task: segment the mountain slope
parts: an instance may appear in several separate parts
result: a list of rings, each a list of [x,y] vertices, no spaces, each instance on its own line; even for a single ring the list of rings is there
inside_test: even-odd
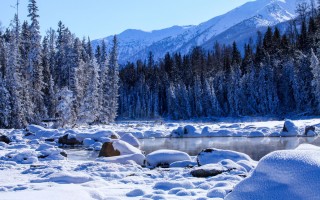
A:
[[[234,41],[240,41],[244,38],[248,38],[256,33],[256,30],[268,26],[273,26],[279,23],[287,21],[295,17],[295,11],[296,5],[299,0],[258,0],[249,2],[223,15],[215,17],[207,21],[196,26],[181,27],[177,26],[162,30],[154,31],[150,33],[133,31],[130,32],[126,31],[119,35],[120,45],[119,49],[120,53],[120,62],[133,61],[140,59],[145,59],[149,52],[152,51],[156,59],[163,56],[166,52],[180,52],[183,54],[187,53],[195,46],[203,46],[208,49],[210,49],[215,41],[219,41],[221,43],[230,43]],[[111,40],[108,36],[107,41]]]

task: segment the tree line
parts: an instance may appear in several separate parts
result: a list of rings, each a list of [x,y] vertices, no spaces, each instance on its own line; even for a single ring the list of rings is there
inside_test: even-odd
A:
[[[284,116],[292,114],[309,115],[320,113],[320,68],[319,64],[320,52],[320,9],[315,7],[314,0],[309,4],[303,2],[297,5],[298,18],[290,21],[287,31],[283,33],[276,27],[269,27],[265,33],[258,32],[257,41],[251,41],[244,46],[244,55],[242,56],[236,43],[229,45],[214,44],[213,51],[208,52],[199,47],[195,47],[189,54],[185,55],[178,53],[171,54],[167,53],[163,59],[154,61],[152,51],[145,61],[139,60],[134,63],[127,63],[120,71],[120,81],[119,116],[123,118],[153,118],[162,117],[174,119],[186,119],[202,117],[223,116],[261,116],[265,115]]]
[[[50,29],[42,39],[40,32],[38,9],[36,0],[29,0],[28,8],[30,21],[24,21],[21,26],[17,13],[9,26],[6,30],[0,30],[0,128],[21,128],[31,123],[39,124],[44,120],[51,120],[56,122],[56,126],[61,127],[72,126],[77,124],[107,123],[116,119],[118,104],[119,72],[118,60],[118,43],[116,35],[113,41],[113,45],[109,53],[103,40],[95,52],[92,50],[90,38],[81,40],[77,37],[60,21],[57,30]]]

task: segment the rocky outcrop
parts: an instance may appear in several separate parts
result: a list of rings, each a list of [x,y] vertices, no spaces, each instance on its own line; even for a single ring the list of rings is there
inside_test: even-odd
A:
[[[315,132],[315,126],[307,126],[306,125],[304,134],[305,136],[309,135],[308,132],[310,131],[311,133],[311,130],[314,134]]]
[[[10,138],[5,135],[4,135],[0,133],[0,142],[5,142],[3,143],[9,144],[11,142]]]
[[[120,151],[116,150],[113,146],[113,142],[105,142],[102,146],[102,147],[99,153],[99,157],[107,157],[120,156]]]
[[[214,164],[209,164],[198,168],[191,171],[191,175],[194,177],[204,178],[212,176],[215,176],[227,171],[231,171],[226,169],[220,165]]]
[[[69,135],[67,134],[59,138],[58,143],[65,145],[69,145],[72,146],[77,145],[81,145],[82,143],[82,142],[77,140],[77,139],[73,137],[74,138],[70,138],[68,137]]]

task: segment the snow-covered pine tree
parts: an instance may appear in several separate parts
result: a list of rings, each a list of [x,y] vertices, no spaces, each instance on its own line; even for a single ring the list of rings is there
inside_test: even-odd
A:
[[[315,98],[315,105],[316,113],[320,114],[320,65],[318,57],[317,57],[312,48],[311,52],[311,56],[310,60],[311,64],[310,66],[312,70],[313,77],[312,82],[312,91]]]
[[[44,102],[47,112],[47,116],[50,118],[54,118],[55,110],[55,101],[54,94],[55,96],[54,87],[54,82],[51,74],[51,70],[49,69],[53,68],[49,65],[51,64],[50,59],[50,53],[48,37],[46,35],[43,40],[42,49],[42,53],[41,64],[43,68],[44,84],[43,92],[44,96]]]
[[[110,55],[109,67],[110,81],[110,90],[109,88],[110,93],[109,108],[109,121],[114,121],[117,116],[118,106],[119,86],[119,73],[118,54],[118,40],[116,34],[113,39],[113,44],[112,49]]]
[[[79,123],[90,124],[97,122],[99,118],[99,95],[98,91],[99,87],[99,67],[97,63],[95,58],[93,57],[90,62],[87,70],[88,76],[87,85],[84,93],[84,97],[80,106],[80,110],[78,116],[79,120],[78,118]]]
[[[99,121],[104,124],[108,123],[109,121],[109,117],[108,112],[109,108],[110,92],[109,93],[110,87],[110,79],[109,66],[107,54],[107,50],[106,45],[104,40],[102,40],[99,60],[100,66],[100,73],[99,78],[100,76],[99,93],[99,108],[100,112],[99,117]]]
[[[12,30],[8,33],[9,37],[8,50],[6,56],[7,60],[5,71],[5,84],[10,95],[10,103],[11,104],[7,105],[11,107],[10,123],[9,124],[10,127],[21,128],[27,124],[26,111],[25,113],[22,98],[23,92],[22,81],[22,77],[19,64],[20,56],[18,47],[19,47],[20,40],[19,36],[20,32],[20,28],[18,16],[15,14],[14,20],[11,24]]]
[[[32,122],[35,123],[39,123],[46,115],[46,111],[44,103],[44,96],[43,92],[44,88],[43,73],[43,67],[41,64],[41,41],[40,28],[38,18],[39,18],[37,5],[36,0],[29,0],[28,9],[29,13],[28,16],[32,20],[29,28],[30,32],[30,50],[28,56],[28,60],[29,64],[28,69],[31,73],[32,92],[31,96],[34,103],[35,104],[34,115]]]
[[[74,97],[73,92],[68,89],[67,87],[63,87],[56,95],[56,100],[57,104],[56,111],[56,116],[58,120],[56,126],[59,127],[72,127],[75,125],[76,121],[76,117],[73,105],[74,105]]]
[[[2,73],[0,72],[0,110],[0,127],[7,128],[9,127],[11,110],[10,98],[10,94],[6,87],[5,82],[4,82]]]

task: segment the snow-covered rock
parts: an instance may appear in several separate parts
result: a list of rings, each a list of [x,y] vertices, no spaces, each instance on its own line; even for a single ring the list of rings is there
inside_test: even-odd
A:
[[[112,144],[115,150],[118,150],[120,153],[120,155],[138,154],[141,154],[141,150],[140,150],[128,143],[124,141],[118,140],[116,140],[112,142]]]
[[[139,140],[130,133],[127,133],[125,134],[120,138],[121,140],[126,142],[137,148],[140,148],[140,144]]]
[[[235,188],[226,198],[226,200],[257,199],[261,200],[278,199],[319,199],[319,193],[320,183],[319,179],[320,175],[320,148],[310,145],[304,145],[294,150],[286,150],[273,152],[262,158],[253,172],[250,177],[239,183]]]
[[[259,137],[265,137],[265,134],[263,132],[259,131],[254,131],[250,132],[247,136],[248,138]]]
[[[282,132],[280,134],[281,137],[285,137],[298,136],[299,132],[299,131],[298,127],[294,124],[294,122],[290,120],[286,120],[284,124]]]
[[[155,167],[165,165],[169,166],[171,163],[179,161],[191,161],[191,159],[189,155],[187,153],[175,150],[168,150],[162,149],[164,150],[158,150],[151,153],[146,156],[146,161],[148,166],[153,167]]]
[[[252,159],[249,156],[243,153],[238,152],[229,150],[223,150],[219,149],[209,148],[210,149],[205,149],[200,152],[197,157],[197,161],[199,166],[205,165],[208,164],[213,164],[218,163],[223,160],[228,159],[233,160],[231,161],[237,162],[243,160],[250,161],[251,163]]]
[[[170,137],[199,137],[201,136],[201,132],[197,130],[194,126],[190,125],[187,125],[183,127],[178,127],[178,128],[173,130],[171,133]]]

